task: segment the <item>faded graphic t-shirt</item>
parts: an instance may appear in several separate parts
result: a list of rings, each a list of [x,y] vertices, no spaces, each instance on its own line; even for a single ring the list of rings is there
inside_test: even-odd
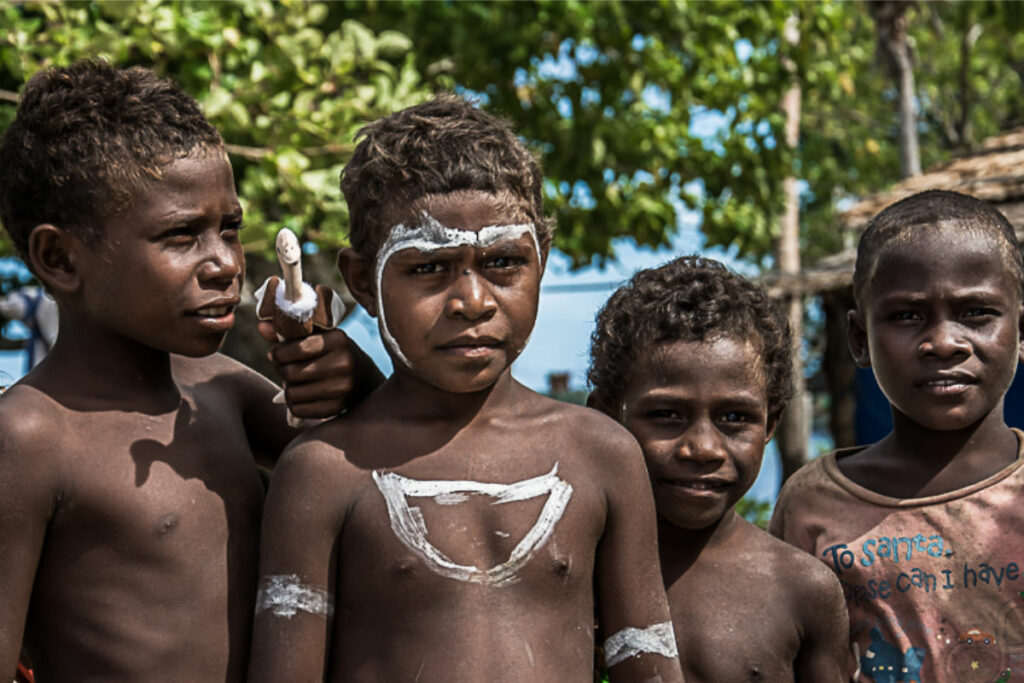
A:
[[[770,527],[772,534],[813,554],[831,568],[841,580],[849,611],[851,627],[851,671],[860,667],[859,681],[882,683],[989,683],[1024,680],[1024,447],[1020,448],[1016,461],[991,477],[966,488],[926,498],[900,499],[879,495],[856,484],[841,473],[835,461],[857,450],[845,449],[813,461],[796,473],[781,490]],[[1024,434],[1014,429],[1020,442]]]

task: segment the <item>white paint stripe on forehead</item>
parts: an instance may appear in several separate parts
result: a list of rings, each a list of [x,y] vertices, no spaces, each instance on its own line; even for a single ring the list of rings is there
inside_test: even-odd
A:
[[[470,481],[425,481],[410,479],[394,473],[373,472],[372,476],[386,503],[392,529],[397,537],[406,547],[420,555],[432,570],[442,576],[466,582],[497,586],[505,586],[518,581],[517,573],[547,541],[564,512],[572,495],[573,487],[557,476],[557,462],[550,473],[511,484],[500,484]],[[409,505],[409,497],[432,497],[439,505],[451,505],[457,496],[488,495],[495,498],[494,505],[532,499],[546,494],[548,498],[535,524],[511,552],[508,560],[488,569],[455,563],[426,539],[428,532],[421,509]]]
[[[611,667],[631,657],[638,656],[645,653],[661,655],[670,658],[678,657],[678,653],[672,622],[661,622],[642,629],[633,627],[626,627],[608,638],[604,643],[603,648],[607,665]]]
[[[289,619],[301,611],[309,614],[328,617],[333,614],[333,600],[327,591],[303,584],[297,575],[272,575],[264,577],[261,581],[256,601],[256,614],[267,611],[276,616],[284,617]]]
[[[377,307],[382,335],[387,346],[407,367],[412,367],[388,328],[383,308],[382,285],[382,275],[387,262],[395,253],[408,249],[415,249],[421,252],[426,252],[470,246],[485,248],[503,240],[516,239],[527,233],[531,236],[538,259],[538,267],[541,262],[541,251],[534,224],[530,223],[486,226],[477,231],[446,227],[427,212],[423,212],[420,225],[410,228],[402,224],[395,225],[378,252],[375,274]]]

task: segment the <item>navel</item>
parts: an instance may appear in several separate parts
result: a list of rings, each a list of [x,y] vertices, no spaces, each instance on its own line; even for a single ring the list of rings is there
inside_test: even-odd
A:
[[[180,516],[174,513],[169,513],[162,516],[157,523],[155,531],[157,535],[163,535],[169,533],[173,528],[177,527],[180,521]]]

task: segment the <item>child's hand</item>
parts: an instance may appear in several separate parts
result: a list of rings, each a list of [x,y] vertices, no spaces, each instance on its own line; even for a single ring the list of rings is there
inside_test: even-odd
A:
[[[328,418],[333,417],[357,404],[383,381],[383,376],[368,356],[338,328],[315,333],[305,338],[277,342],[270,350],[269,355],[282,379],[285,398],[292,414],[298,418]],[[259,322],[259,333],[270,342],[278,340],[270,322]]]

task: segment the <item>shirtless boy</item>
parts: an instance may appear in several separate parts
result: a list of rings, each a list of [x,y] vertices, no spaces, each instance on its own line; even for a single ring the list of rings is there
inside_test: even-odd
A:
[[[619,420],[640,441],[653,487],[657,511],[660,560],[676,632],[681,665],[687,680],[717,683],[749,681],[836,683],[845,680],[846,615],[838,582],[817,563],[747,522],[735,512],[735,505],[756,479],[764,452],[791,389],[790,333],[787,324],[763,290],[713,260],[686,256],[655,269],[640,271],[610,298],[598,316],[592,347],[590,403]]]
[[[771,525],[772,532],[812,554],[840,576],[851,620],[851,671],[859,668],[861,681],[918,681],[960,683],[1018,680],[1024,673],[1024,505],[1024,466],[1020,432],[1007,426],[1003,414],[1004,397],[1020,361],[1024,267],[1011,224],[996,209],[981,201],[951,192],[932,191],[912,196],[885,209],[872,220],[859,242],[854,278],[856,309],[850,312],[849,346],[859,366],[871,367],[893,410],[893,431],[872,446],[842,450],[812,462],[796,473],[783,489]]]
[[[542,178],[537,164],[505,123],[447,95],[368,125],[341,181],[350,209],[352,247],[339,254],[339,265],[352,294],[377,320],[396,370],[383,386],[349,414],[308,431],[285,451],[270,488],[263,528],[260,585],[250,677],[254,681],[592,681],[595,611],[617,681],[681,681],[665,594],[658,578],[655,515],[639,449],[628,433],[600,414],[539,396],[513,380],[509,368],[524,346],[535,321],[541,277],[551,237],[542,206]]]
[[[273,384],[216,352],[232,324],[245,265],[238,235],[243,216],[222,142],[191,97],[142,68],[116,69],[99,61],[39,73],[26,84],[18,113],[0,144],[0,218],[25,262],[60,303],[59,336],[48,357],[0,400],[0,673],[13,674],[23,638],[40,681],[243,681],[257,584],[257,548],[263,489],[253,456],[269,466],[295,433],[286,426],[283,407],[272,404]],[[277,348],[278,359],[303,361],[289,366],[293,410],[305,417],[329,407],[319,399],[342,391],[351,357],[335,334]]]

